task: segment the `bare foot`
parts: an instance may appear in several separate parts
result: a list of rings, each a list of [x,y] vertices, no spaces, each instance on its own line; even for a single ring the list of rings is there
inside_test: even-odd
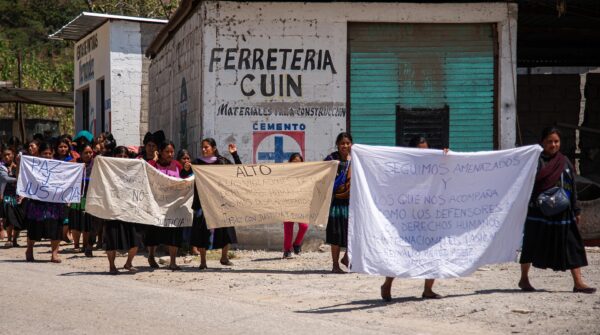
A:
[[[344,274],[347,273],[338,266],[336,267],[334,266],[331,271],[332,273],[339,274]]]
[[[532,286],[528,280],[524,281],[525,280],[521,280],[520,282],[519,280],[518,286],[522,291],[527,292],[533,292],[537,290]]]
[[[392,299],[391,294],[391,285],[385,285],[385,284],[381,286],[381,288],[380,292],[382,299],[386,302],[391,302]]]
[[[154,257],[149,257],[148,260],[148,262],[151,268],[159,268],[159,266],[157,262],[156,262]]]

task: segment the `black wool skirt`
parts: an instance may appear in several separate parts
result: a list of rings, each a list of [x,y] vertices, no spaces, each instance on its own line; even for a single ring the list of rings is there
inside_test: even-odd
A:
[[[62,227],[63,229],[62,220],[52,219],[45,220],[39,221],[30,220],[28,228],[27,235],[30,240],[37,241],[41,241],[42,239],[57,240],[62,240],[63,236]]]
[[[143,244],[148,247],[157,246],[161,244],[169,246],[182,247],[184,229],[183,227],[175,228],[152,226],[154,225],[143,225]]]
[[[27,225],[23,209],[23,204],[17,204],[16,201],[9,201],[8,202],[6,198],[5,201],[2,205],[4,210],[4,220],[5,218],[4,227],[6,228],[12,226],[16,230],[22,230],[27,228]]]
[[[349,201],[346,199],[334,199],[330,209],[326,231],[326,243],[332,245],[343,247],[347,247],[348,231],[348,221]]]
[[[233,244],[237,243],[237,235],[234,227],[217,228],[213,230],[212,237],[212,245],[211,242],[211,232],[208,228],[204,215],[196,216],[195,214],[193,222],[190,241],[191,245],[199,248],[210,249],[220,249],[229,244]]]
[[[520,259],[520,263],[531,263],[535,267],[544,269],[549,268],[556,271],[564,271],[589,265],[588,264],[584,245],[573,214],[570,210],[552,217],[546,217],[536,208],[530,207],[525,224],[522,251]]]
[[[132,223],[115,220],[106,220],[104,223],[103,246],[104,250],[110,251],[117,250],[128,250],[135,247],[140,247],[142,243],[142,238],[139,225]]]
[[[91,215],[82,210],[78,209],[71,208],[68,215],[69,223],[69,229],[84,232],[93,232],[93,227],[92,223],[93,219]]]

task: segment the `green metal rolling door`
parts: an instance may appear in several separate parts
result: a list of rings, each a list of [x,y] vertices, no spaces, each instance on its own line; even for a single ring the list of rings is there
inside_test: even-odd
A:
[[[449,107],[449,145],[452,150],[463,151],[492,150],[494,145],[494,103],[495,69],[493,24],[368,24],[358,23],[349,25],[350,75],[350,128],[356,143],[379,145],[396,145],[396,105],[406,108],[438,108]]]

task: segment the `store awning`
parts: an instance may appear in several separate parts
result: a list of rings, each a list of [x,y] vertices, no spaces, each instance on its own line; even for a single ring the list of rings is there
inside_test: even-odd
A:
[[[73,92],[57,92],[18,88],[14,88],[0,87],[0,103],[20,103],[33,104],[57,107],[70,108],[74,107]]]

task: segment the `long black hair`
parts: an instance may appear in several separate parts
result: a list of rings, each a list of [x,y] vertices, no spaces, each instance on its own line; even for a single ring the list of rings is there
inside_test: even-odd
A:
[[[115,157],[120,154],[126,154],[128,159],[132,157],[132,155],[128,148],[124,146],[118,146],[113,150],[112,151],[112,156]]]
[[[408,146],[414,148],[418,147],[419,144],[428,144],[428,142],[426,138],[424,136],[420,135],[415,135],[417,136],[414,136],[410,139],[409,144]]]
[[[207,142],[213,149],[214,153],[215,156],[217,157],[221,156],[220,155],[218,151],[216,141],[213,139],[215,138],[205,138],[201,140],[201,143]]]
[[[337,135],[335,143],[337,147],[339,144],[344,138],[348,139],[352,144],[353,142],[353,140],[351,134],[348,132],[342,132]]]
[[[292,162],[296,157],[300,158],[301,162],[304,162],[304,160],[301,154],[299,153],[295,153],[291,154],[289,159],[288,162]]]
[[[542,130],[542,135],[540,141],[541,142],[543,142],[546,138],[552,134],[556,134],[559,138],[560,139],[562,139],[561,133],[560,129],[554,126],[550,126],[552,127],[547,127]]]

